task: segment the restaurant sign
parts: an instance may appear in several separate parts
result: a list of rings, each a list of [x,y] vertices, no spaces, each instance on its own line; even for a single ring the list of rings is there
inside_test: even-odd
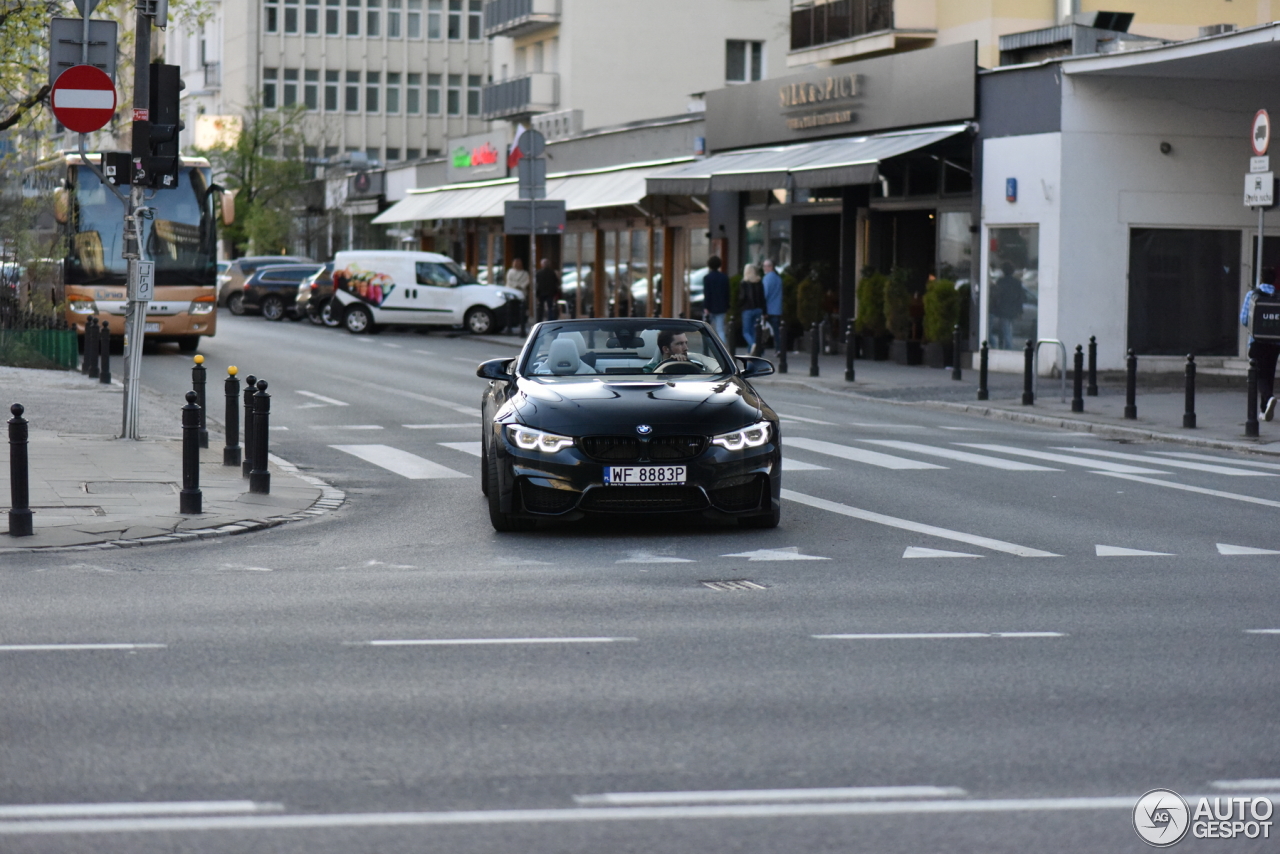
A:
[[[452,183],[507,178],[507,158],[509,143],[508,133],[504,130],[449,140],[447,151],[447,182]]]

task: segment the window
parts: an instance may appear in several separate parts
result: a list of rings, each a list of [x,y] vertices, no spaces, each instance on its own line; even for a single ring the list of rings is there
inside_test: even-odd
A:
[[[265,12],[266,16],[265,27],[266,32],[271,33],[275,33],[279,31],[279,11],[278,0],[269,0],[265,5]]]
[[[541,41],[535,43],[532,47],[532,51],[533,61],[531,70],[536,73],[542,73],[545,69],[545,62],[544,45]]]
[[[333,36],[340,35],[340,0],[326,0],[325,21],[325,34]]]
[[[401,0],[388,0],[387,23],[387,34],[389,38],[401,38]]]
[[[387,162],[400,161],[400,148],[387,147],[386,152],[386,158]]]
[[[755,41],[727,40],[726,45],[726,81],[730,83],[739,83],[763,80],[763,54],[764,42]]]
[[[1238,337],[1241,269],[1241,233],[1235,230],[1130,228],[1127,345],[1140,355],[1184,356],[1188,353],[1207,356],[1237,356],[1241,345]],[[1275,256],[1275,237],[1266,237],[1263,247],[1263,264],[1268,267]],[[1256,238],[1245,243],[1250,261],[1257,256]]]
[[[421,16],[422,0],[408,0],[407,23],[407,33],[408,37],[414,39],[421,38]]]
[[[380,72],[370,71],[366,73],[366,100],[365,111],[369,113],[377,113],[379,109],[380,97],[379,97],[381,78]]]
[[[298,99],[298,83],[299,77],[297,69],[284,69],[284,75],[283,98],[283,106],[288,107],[296,106]]]
[[[318,98],[319,76],[319,71],[309,69],[304,71],[304,104],[307,110],[312,111],[317,110],[319,105]]]
[[[481,90],[483,78],[481,75],[468,75],[467,82],[467,116],[479,116],[481,104]]]
[[[274,109],[277,105],[277,88],[278,70],[274,68],[264,68],[263,73],[263,81],[262,106],[266,109]]]
[[[365,155],[372,164],[377,164],[380,159],[380,152],[378,148],[365,148]]]
[[[421,150],[418,148],[406,148],[406,159],[410,161],[420,159],[421,155]]]
[[[380,37],[381,30],[380,23],[380,10],[379,8],[381,0],[367,0],[366,27],[366,36],[372,38],[376,38]]]
[[[332,158],[337,156],[339,152],[339,148],[336,146],[326,146],[323,151],[323,154],[326,159]]]
[[[405,102],[406,113],[412,115],[418,115],[421,111],[421,85],[422,75],[419,73],[408,73],[406,79]]]
[[[298,7],[298,0],[284,0],[285,4],[284,15],[284,31],[288,34],[297,34],[299,22]]]
[[[325,78],[324,108],[326,112],[337,112],[339,109],[339,104],[340,72],[336,70],[326,70]]]
[[[1022,349],[1021,343],[1038,337],[1038,226],[1023,227],[989,227],[989,253],[987,266],[988,340],[993,349],[1012,350]]]
[[[462,75],[448,75],[447,106],[447,111],[448,115],[453,116],[461,115],[461,103]]]
[[[385,110],[387,114],[398,114],[400,111],[400,96],[401,74],[397,72],[387,72],[385,96]]]
[[[346,71],[345,108],[346,112],[359,112],[359,93],[360,73],[357,71]]]
[[[319,32],[319,0],[306,0],[306,6],[304,18],[304,32],[308,35],[317,35]]]
[[[442,8],[443,0],[428,0],[428,30],[427,35],[429,39],[437,40],[442,37]]]
[[[349,37],[354,37],[359,35],[360,26],[360,0],[347,0],[347,6],[346,35]]]
[[[521,76],[528,72],[528,64],[527,60],[528,54],[528,49],[526,45],[515,49],[515,72],[516,76]]]
[[[441,115],[441,98],[442,76],[438,74],[428,74],[427,97],[427,113],[430,115]]]
[[[447,38],[452,41],[462,40],[462,6],[463,0],[449,0],[449,10],[447,26]]]
[[[483,38],[483,0],[468,0],[468,39],[472,41],[481,41]]]

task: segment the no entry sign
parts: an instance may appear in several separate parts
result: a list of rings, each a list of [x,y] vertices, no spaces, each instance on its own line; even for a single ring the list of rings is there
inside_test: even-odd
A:
[[[58,77],[51,90],[50,101],[53,113],[60,123],[74,132],[87,133],[99,130],[111,121],[116,107],[116,91],[110,77],[100,69],[89,65],[78,65],[67,69]]]

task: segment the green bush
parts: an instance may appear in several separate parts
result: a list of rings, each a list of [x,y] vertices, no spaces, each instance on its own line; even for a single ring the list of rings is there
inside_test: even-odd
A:
[[[896,340],[906,340],[910,337],[911,329],[910,307],[911,298],[907,283],[907,271],[896,267],[887,278],[884,287],[884,315],[888,330]]]
[[[947,280],[934,280],[927,284],[924,296],[924,337],[927,342],[948,343],[952,340],[954,326],[958,323],[959,313],[958,297],[954,282]]]
[[[800,324],[800,320],[798,312],[798,288],[800,280],[804,273],[803,269],[794,264],[781,274],[783,285],[783,317],[789,330],[796,330]]]
[[[797,288],[797,318],[806,330],[813,324],[822,321],[823,317],[822,304],[822,287],[819,281],[812,275],[800,282]]]
[[[729,313],[734,317],[741,317],[740,304],[740,287],[742,279],[741,273],[730,277],[730,304]]]
[[[857,296],[858,310],[856,320],[857,333],[864,335],[882,335],[885,331],[884,298],[887,277],[880,273],[865,269],[857,287]]]

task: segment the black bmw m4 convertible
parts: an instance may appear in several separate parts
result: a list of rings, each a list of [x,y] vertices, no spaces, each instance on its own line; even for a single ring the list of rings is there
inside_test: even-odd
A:
[[[730,355],[709,325],[695,320],[620,318],[552,321],[535,325],[518,358],[484,361],[476,375],[490,381],[482,402],[482,489],[487,496],[491,521],[496,531],[528,530],[540,519],[576,520],[592,514],[694,514],[733,519],[748,527],[774,528],[780,521],[781,449],[778,417],[752,386],[749,379],[774,373],[767,359]]]

